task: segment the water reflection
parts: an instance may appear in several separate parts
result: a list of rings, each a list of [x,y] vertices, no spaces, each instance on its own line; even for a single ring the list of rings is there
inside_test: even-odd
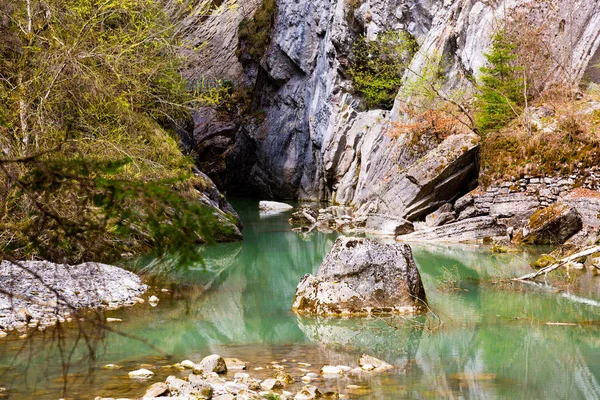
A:
[[[290,230],[287,220],[289,213],[263,218],[259,216],[256,203],[244,202],[236,205],[244,221],[245,242],[241,243],[210,246],[203,250],[205,265],[190,266],[186,271],[171,274],[166,281],[158,281],[156,294],[161,300],[156,309],[144,304],[131,309],[111,312],[110,316],[124,319],[117,328],[146,342],[107,332],[96,334],[98,358],[90,375],[86,362],[87,347],[81,343],[75,345],[70,369],[70,396],[77,398],[93,395],[140,396],[147,384],[131,382],[126,376],[127,371],[144,363],[153,364],[156,374],[154,382],[178,372],[164,367],[186,358],[196,360],[208,353],[239,357],[255,366],[265,366],[272,360],[297,359],[311,363],[316,370],[325,363],[354,364],[361,353],[368,353],[399,366],[390,374],[324,383],[329,389],[344,391],[347,383],[367,385],[369,390],[362,395],[347,393],[352,398],[398,399],[403,397],[486,398],[600,398],[600,328],[594,321],[600,320],[598,281],[586,275],[582,293],[557,293],[555,288],[509,283],[504,278],[521,274],[535,254],[491,255],[487,249],[470,246],[412,246],[431,307],[444,323],[439,329],[431,315],[406,321],[400,318],[351,320],[298,317],[289,312],[296,286],[303,274],[316,271],[336,236],[316,232],[308,238],[302,238]],[[11,398],[60,397],[61,356],[51,331],[45,331],[28,342],[0,338],[0,368],[9,366],[0,376],[0,386],[10,386]],[[77,330],[71,329],[63,343],[63,349],[73,349]],[[444,270],[456,271],[452,289],[448,288]],[[121,364],[123,370],[107,370],[100,368],[107,363]],[[547,325],[547,321],[575,323],[575,326]],[[303,374],[291,365],[289,370],[297,379]],[[25,381],[35,384],[37,392],[24,386]],[[25,351],[18,352],[25,342]]]

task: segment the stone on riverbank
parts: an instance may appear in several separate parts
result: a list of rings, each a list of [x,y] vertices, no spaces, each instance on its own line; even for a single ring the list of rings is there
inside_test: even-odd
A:
[[[227,373],[227,366],[225,360],[219,355],[214,354],[204,358],[200,363],[196,364],[193,368],[193,372],[196,374],[207,374],[213,372],[218,374],[222,374]]]
[[[142,295],[147,289],[138,276],[119,267],[97,263],[85,263],[73,266],[42,261],[29,261],[14,263],[6,261],[0,263],[0,287],[4,293],[0,293],[0,330],[12,330],[32,320],[38,320],[40,325],[53,325],[58,321],[64,321],[74,309],[92,308],[99,309],[113,309],[137,304],[134,298]]]
[[[578,211],[574,208],[562,203],[557,203],[552,205],[538,210],[530,217],[528,222],[514,240],[525,243],[538,244],[562,244],[572,236],[581,230],[583,225],[581,216]]]
[[[329,253],[320,267],[317,276],[305,275],[298,286],[292,309],[299,313],[327,315],[411,313],[423,310],[426,305],[426,298],[420,276],[413,259],[410,247],[404,244],[383,244],[370,239],[350,237],[342,237],[337,239]]]

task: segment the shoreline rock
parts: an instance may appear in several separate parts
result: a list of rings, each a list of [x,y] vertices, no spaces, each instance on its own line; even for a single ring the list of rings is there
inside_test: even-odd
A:
[[[52,326],[69,318],[76,309],[114,309],[137,304],[137,298],[147,290],[146,286],[136,274],[115,266],[90,262],[72,266],[64,264],[57,264],[45,261],[26,261],[15,263],[4,261],[0,263],[0,283],[4,293],[0,293],[0,330],[25,330],[33,324],[38,327]]]
[[[337,399],[341,397],[340,393],[329,391],[328,379],[356,379],[356,381],[379,374],[391,372],[397,367],[370,355],[363,354],[349,365],[324,365],[318,373],[296,368],[301,365],[311,366],[292,359],[292,365],[280,366],[281,370],[273,368],[271,377],[264,375],[260,377],[244,372],[238,372],[233,375],[213,372],[193,372],[186,376],[180,376],[170,375],[163,381],[153,383],[149,381],[142,399],[165,398],[196,399],[251,399],[278,398],[282,400],[318,399]],[[128,376],[132,379],[142,380],[150,380],[153,376],[152,371],[142,369],[129,372]],[[209,358],[222,359],[219,355],[204,357],[204,361]],[[346,390],[352,390],[357,385],[347,385]],[[110,398],[96,397],[95,400],[107,400]],[[289,372],[283,372],[286,367]]]
[[[292,309],[296,312],[302,314],[331,315],[347,315],[413,313],[424,311],[427,303],[424,289],[409,246],[404,244],[383,244],[370,239],[351,237],[339,237],[320,267],[317,276],[305,275],[298,285]]]

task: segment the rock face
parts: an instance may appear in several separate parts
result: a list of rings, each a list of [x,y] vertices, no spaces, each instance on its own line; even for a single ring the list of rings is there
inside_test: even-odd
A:
[[[200,176],[204,182],[203,186],[199,188],[200,198],[200,202],[210,209],[219,222],[218,228],[213,239],[218,242],[232,242],[242,240],[242,226],[241,221],[237,213],[231,205],[219,191],[216,186],[208,176],[200,171],[196,171],[196,175]]]
[[[405,29],[416,38],[422,49],[412,60],[410,69],[418,74],[432,62],[443,60],[444,72],[449,86],[469,85],[467,78],[478,74],[491,40],[496,21],[527,16],[527,23],[547,30],[548,47],[568,63],[548,72],[550,85],[565,70],[576,81],[582,77],[600,45],[600,0],[554,0],[542,3],[529,0],[474,1],[390,0],[365,1],[356,9],[346,0],[318,0],[307,2],[292,0],[278,0],[270,46],[262,59],[244,64],[245,81],[254,89],[253,106],[262,117],[237,126],[197,119],[197,136],[203,143],[201,152],[206,160],[215,159],[214,149],[222,156],[221,165],[210,174],[231,193],[257,194],[264,198],[279,198],[332,201],[359,210],[363,207],[372,209],[366,216],[385,215],[416,221],[473,189],[477,178],[477,140],[471,135],[455,135],[438,142],[424,141],[415,147],[409,135],[389,135],[390,122],[401,120],[401,105],[405,99],[400,92],[393,110],[363,110],[360,99],[353,94],[347,72],[355,40],[363,32],[370,41],[385,31]],[[238,21],[226,13],[240,13],[234,8],[224,9],[222,14],[207,21],[207,32],[231,32],[236,30]],[[458,220],[480,216],[473,205],[455,213]],[[511,200],[505,204],[496,203],[491,213],[502,215],[517,202]],[[208,68],[198,67],[195,76],[215,72],[214,62],[208,62]],[[215,62],[229,65],[222,56]],[[215,26],[216,18],[226,26]],[[213,35],[214,44],[221,39]],[[256,3],[248,2],[250,9]]]
[[[114,308],[136,304],[135,298],[140,296],[148,289],[135,274],[115,266],[96,263],[88,263],[72,266],[41,261],[28,261],[15,264],[5,261],[0,264],[0,282],[2,282],[2,289],[10,294],[0,293],[0,330],[9,330],[25,326],[30,320],[37,320],[42,325],[53,325],[59,320],[67,317],[74,309],[91,308]]]
[[[426,299],[420,276],[413,259],[409,245],[396,245],[384,244],[365,238],[343,237],[337,239],[331,250],[320,267],[317,276],[305,275],[298,286],[292,309],[299,313],[327,315],[397,313],[410,313],[423,310],[426,305]]]

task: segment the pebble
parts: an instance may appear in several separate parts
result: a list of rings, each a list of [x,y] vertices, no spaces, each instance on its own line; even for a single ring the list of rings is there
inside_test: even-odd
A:
[[[115,364],[107,364],[102,367],[105,369],[118,369],[123,368],[119,365]]]
[[[321,368],[321,373],[324,375],[340,375],[344,374],[344,370],[336,366],[327,365]]]
[[[154,374],[152,371],[145,369],[141,369],[137,370],[128,372],[128,376],[132,379],[147,379],[151,378]]]
[[[106,318],[106,322],[121,322],[124,320],[117,318]]]
[[[0,338],[3,338],[7,336],[8,334],[6,332],[2,331],[0,331]]]
[[[282,382],[278,380],[270,378],[271,379],[266,379],[260,383],[260,387],[265,390],[268,390],[281,389],[283,386]]]
[[[193,369],[195,365],[195,363],[190,360],[185,360],[180,363],[180,366],[186,369]]]
[[[149,298],[149,300],[148,301],[150,305],[150,306],[155,307],[157,306],[160,300],[159,298],[153,295]]]

